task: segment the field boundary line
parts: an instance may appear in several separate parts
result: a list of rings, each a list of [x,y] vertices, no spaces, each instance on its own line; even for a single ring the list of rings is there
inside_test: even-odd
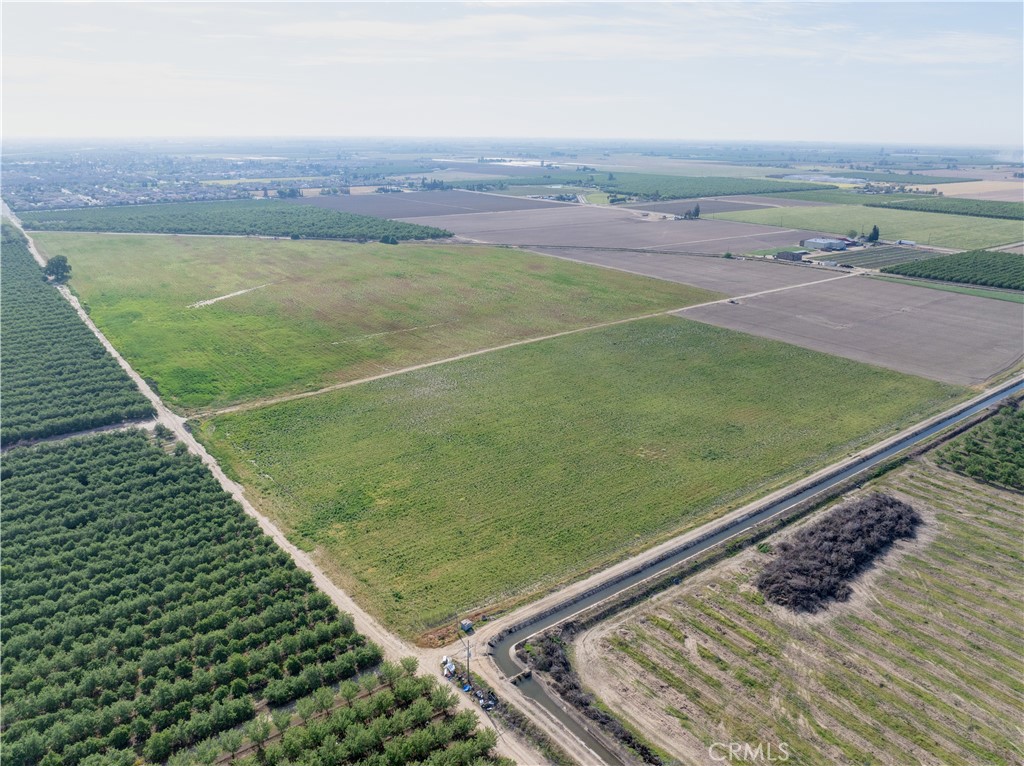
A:
[[[665,316],[675,316],[692,309],[788,290],[800,288],[857,276],[857,273],[845,273],[816,281],[770,289],[733,297],[728,297],[686,306],[596,324],[531,338],[514,341],[496,346],[467,352],[445,358],[422,363],[353,380],[337,383],[315,390],[282,395],[200,412],[191,415],[189,419],[203,419],[236,412],[245,411],[316,396],[359,385],[503,350],[599,329]]]
[[[244,411],[315,396],[341,389],[371,382],[485,354],[597,329],[673,314],[682,309],[674,308],[652,313],[590,325],[541,336],[518,340],[496,346],[471,351],[440,359],[417,364],[353,380],[337,383],[315,390],[282,395],[200,412],[190,416],[194,418],[206,418],[240,411]],[[697,305],[708,305],[719,301],[714,301]]]
[[[80,318],[135,383],[156,410],[156,423],[165,425],[209,470],[220,485],[242,508],[245,513],[256,521],[262,532],[292,559],[297,568],[310,574],[316,587],[328,597],[340,611],[351,615],[357,631],[378,645],[387,659],[395,661],[407,656],[417,657],[420,669],[443,682],[442,670],[436,663],[436,651],[419,649],[391,632],[360,606],[318,566],[312,555],[296,547],[272,521],[257,510],[244,494],[244,487],[227,476],[218,462],[193,435],[184,418],[171,411],[143,378],[120,354],[95,324],[67,286],[61,285],[57,289],[75,310]],[[536,752],[519,737],[499,739],[498,749],[524,763],[532,763]],[[11,214],[10,219],[28,241],[30,250],[37,259],[45,262],[35,249],[34,241]],[[466,695],[458,694],[457,701],[462,710],[479,711]],[[497,730],[495,723],[489,715],[478,716],[478,726]],[[3,204],[3,209],[6,214],[9,209]]]

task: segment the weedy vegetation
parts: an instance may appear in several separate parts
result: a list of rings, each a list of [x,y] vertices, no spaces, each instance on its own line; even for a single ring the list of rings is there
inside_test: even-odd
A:
[[[322,565],[381,619],[408,636],[443,624],[454,611],[508,606],[684,529],[693,527],[948,404],[964,390],[792,346],[673,317],[639,321],[509,349],[297,401],[220,416],[197,423],[197,431],[219,460],[239,477],[298,545],[314,550]]]
[[[405,243],[397,246],[327,242],[68,234],[48,233],[35,236],[47,253],[65,253],[74,267],[76,288],[100,329],[143,376],[152,381],[168,404],[186,409],[218,406],[283,393],[313,389],[468,352],[608,321],[677,308],[721,297],[706,290],[507,249]],[[224,299],[205,305],[196,304],[219,297]]]

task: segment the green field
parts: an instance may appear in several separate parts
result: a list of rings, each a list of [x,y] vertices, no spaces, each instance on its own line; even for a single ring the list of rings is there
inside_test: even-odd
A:
[[[49,255],[65,254],[74,268],[73,284],[98,326],[142,375],[155,382],[166,403],[186,409],[215,406],[292,391],[313,389],[462,353],[607,321],[667,310],[721,297],[717,294],[678,284],[506,249],[409,244],[397,246],[322,242],[44,233],[35,238]],[[191,304],[255,287],[260,289],[202,307],[190,308]]]
[[[840,189],[831,189],[829,190],[790,192],[771,195],[783,199],[794,199],[835,204],[863,205],[875,201],[891,201],[912,200],[921,196],[909,193],[897,193],[881,195],[869,195],[852,190]]]
[[[606,192],[652,200],[688,199],[709,196],[748,194],[771,194],[789,191],[830,189],[834,187],[813,183],[775,180],[764,178],[713,177],[705,176],[698,177],[624,172],[576,172],[554,171],[547,175],[529,176],[515,176],[503,179],[502,183],[511,186],[527,185],[532,186],[557,184],[594,187]],[[466,188],[492,187],[494,182],[462,182],[455,185]]]
[[[316,559],[372,612],[404,635],[417,634],[450,620],[455,611],[502,608],[642,548],[667,535],[720,516],[725,510],[839,457],[951,402],[964,390],[671,316],[615,326],[480,356],[289,403],[221,416],[196,424],[204,442],[297,544],[317,551]]]
[[[601,687],[602,701],[624,715],[640,732],[688,763],[701,763],[713,742],[737,742],[786,744],[793,766],[888,764],[1019,764],[1024,640],[1020,617],[1024,602],[1020,496],[981,485],[923,462],[880,481],[878,489],[896,493],[925,516],[916,541],[901,541],[874,570],[858,579],[852,599],[810,619],[769,605],[752,584],[779,541],[769,539],[762,552],[753,549],[666,592],[664,596],[598,628],[578,666],[584,685]]]
[[[868,233],[874,224],[879,227],[882,239],[889,241],[904,239],[915,241],[919,244],[960,249],[975,249],[1021,241],[1021,224],[1015,221],[990,219],[948,214],[865,207],[861,205],[828,205],[830,206],[778,208],[711,214],[703,217],[833,233],[844,235],[851,230]]]

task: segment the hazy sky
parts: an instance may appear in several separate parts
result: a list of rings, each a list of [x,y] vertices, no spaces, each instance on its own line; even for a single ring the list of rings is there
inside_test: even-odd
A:
[[[1022,145],[1023,117],[1022,3],[485,3],[21,3],[3,2],[3,130],[7,137],[236,136],[483,136],[846,141]]]

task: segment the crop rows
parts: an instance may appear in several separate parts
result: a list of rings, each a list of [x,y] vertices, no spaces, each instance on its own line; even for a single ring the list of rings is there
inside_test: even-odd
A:
[[[1024,290],[1024,256],[1018,254],[993,252],[979,250],[886,267],[881,271],[906,276],[984,286],[1020,290]]]
[[[762,194],[829,189],[834,187],[822,184],[771,180],[721,177],[692,177],[636,173],[568,173],[560,172],[548,176],[526,177],[511,177],[502,181],[508,185],[542,185],[559,184],[595,188],[613,194],[638,197],[648,200],[667,200],[743,194]],[[496,182],[458,184],[464,188],[492,187]]]
[[[437,228],[271,200],[162,204],[35,212],[25,212],[22,216],[24,227],[35,230],[224,235],[333,239],[360,241],[432,239],[449,237],[452,233]]]
[[[256,718],[239,731],[230,731],[203,741],[191,750],[178,753],[169,759],[168,766],[193,766],[197,763],[227,762],[250,766],[340,766],[351,765],[396,766],[419,764],[434,766],[486,766],[509,763],[490,754],[497,738],[492,730],[476,730],[476,717],[472,711],[453,712],[458,700],[450,688],[439,686],[432,677],[414,677],[416,661],[406,657],[399,666],[385,662],[376,674],[365,674],[358,684],[351,679],[341,683],[337,691],[325,687],[298,701],[293,709],[284,709]]]
[[[860,251],[854,251],[828,254],[821,258],[838,259],[841,263],[858,267],[876,269],[886,266],[933,258],[935,255],[933,251],[927,251],[898,246],[876,246]]]
[[[882,207],[925,212],[943,213],[1001,219],[1024,220],[1024,203],[988,200],[980,200],[928,196],[894,201],[871,201],[863,203],[868,207]]]
[[[639,321],[517,347],[305,399],[211,418],[198,424],[202,438],[223,465],[233,470],[299,544],[318,549],[332,574],[385,621],[408,635],[434,628],[459,611],[512,600],[620,556],[660,535],[707,521],[754,492],[762,492],[942,406],[961,389],[675,317]]]
[[[1024,491],[1024,410],[1018,405],[1006,405],[995,416],[949,444],[938,455],[939,462],[949,468],[979,480]]]
[[[33,260],[23,237],[14,228],[4,225],[1,257],[3,276],[0,286],[0,321],[3,327],[3,341],[0,361],[3,371],[0,395],[3,401],[0,437],[5,446],[23,440],[47,437],[152,416],[152,407],[55,288],[45,283],[41,270]]]
[[[167,455],[138,430],[9,451],[2,472],[4,546],[3,747],[5,764],[77,763],[94,754],[141,753],[153,761],[251,718],[258,700],[280,704],[378,664],[380,650],[353,631],[352,619],[340,613],[219,487],[201,462],[184,454]]]
[[[1018,722],[1024,687],[1020,681],[1024,640],[1020,622],[1022,554],[1019,542],[1021,507],[1018,498],[931,467],[917,466],[887,480],[915,506],[940,509],[926,540],[912,543],[900,560],[869,576],[853,608],[834,604],[825,614],[811,619],[783,615],[781,608],[769,606],[750,583],[766,556],[754,551],[676,590],[658,604],[642,608],[604,632],[605,670],[612,686],[630,686],[636,694],[623,698],[612,688],[603,700],[624,712],[646,735],[656,737],[677,756],[696,763],[714,742],[771,743],[776,750],[784,743],[793,764],[917,763],[1018,763]],[[580,664],[583,682],[593,687],[587,663]]]

